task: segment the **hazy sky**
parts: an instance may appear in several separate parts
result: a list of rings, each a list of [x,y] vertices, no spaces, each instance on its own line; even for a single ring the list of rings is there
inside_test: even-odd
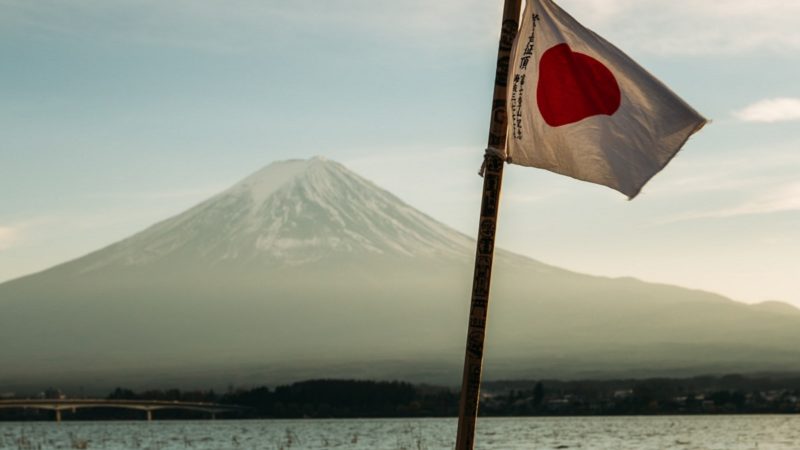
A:
[[[285,0],[192,1],[184,0],[0,0],[0,281],[37,271],[107,245],[188,207],[272,161],[320,154],[341,162],[434,217],[470,235],[475,235],[481,181],[477,173],[486,139],[501,1],[469,0],[328,0],[308,3]],[[748,303],[776,298],[800,305],[800,53],[800,2],[793,0],[671,0],[563,0],[559,3],[579,20],[625,50],[712,121],[632,203],[612,190],[535,169],[508,166],[502,202],[499,243],[504,247],[562,267],[593,274],[634,277],[715,291]]]

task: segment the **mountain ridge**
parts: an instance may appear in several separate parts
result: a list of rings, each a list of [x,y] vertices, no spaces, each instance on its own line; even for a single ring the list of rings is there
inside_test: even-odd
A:
[[[0,383],[32,379],[57,370],[74,378],[100,376],[111,378],[134,372],[144,377],[232,377],[230,368],[259,377],[329,376],[401,377],[432,382],[453,382],[459,376],[474,257],[474,240],[439,222],[335,162],[316,158],[274,163],[191,208],[112,245],[44,271],[0,284],[0,366]],[[800,338],[800,318],[774,307],[754,308],[716,294],[631,279],[588,276],[497,249],[487,347],[487,377],[569,376],[573,374],[698,373],[719,370],[800,370],[800,351],[791,344]]]

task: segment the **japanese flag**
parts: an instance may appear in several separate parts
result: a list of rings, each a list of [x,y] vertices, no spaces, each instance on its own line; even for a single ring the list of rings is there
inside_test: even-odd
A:
[[[705,126],[706,120],[658,80],[617,48],[580,24],[551,0],[528,0],[511,61],[508,98],[509,127],[506,160],[510,163],[541,168],[582,180],[608,186],[625,194],[632,199],[638,194],[645,183],[657,173],[674,157],[690,136]]]

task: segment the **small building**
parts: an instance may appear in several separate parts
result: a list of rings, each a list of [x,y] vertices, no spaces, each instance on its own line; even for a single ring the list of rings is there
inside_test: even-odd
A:
[[[616,399],[624,399],[632,397],[633,393],[633,389],[624,389],[622,390],[618,390],[614,391],[613,396]]]

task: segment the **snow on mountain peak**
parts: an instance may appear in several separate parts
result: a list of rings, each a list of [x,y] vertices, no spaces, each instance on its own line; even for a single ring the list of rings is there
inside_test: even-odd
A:
[[[396,197],[337,163],[320,156],[305,160],[291,160],[273,163],[250,175],[230,188],[187,211],[157,224],[138,234],[92,255],[91,270],[110,265],[146,265],[158,261],[186,264],[190,263],[215,264],[262,262],[281,265],[297,265],[343,255],[357,256],[366,254],[409,257],[432,256],[469,257],[473,253],[470,239],[409,206]]]
[[[223,193],[238,193],[249,192],[255,202],[261,203],[275,191],[294,178],[305,171],[309,165],[311,161],[307,160],[296,159],[273,163],[250,175]]]

